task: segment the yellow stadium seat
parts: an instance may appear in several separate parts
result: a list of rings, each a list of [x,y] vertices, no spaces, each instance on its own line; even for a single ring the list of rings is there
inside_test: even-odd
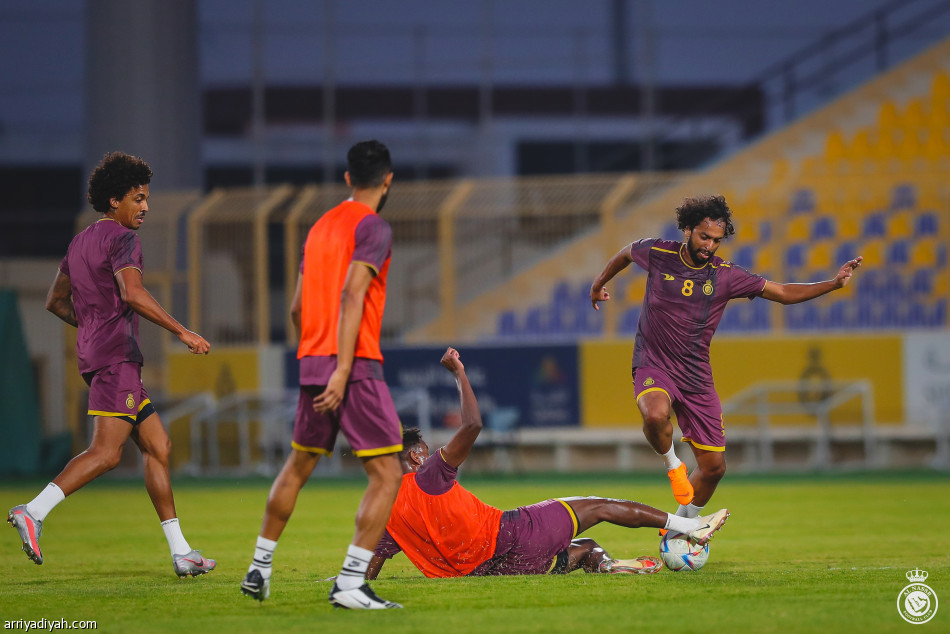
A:
[[[750,215],[740,216],[737,213],[734,222],[736,233],[733,239],[734,241],[732,247],[740,246],[751,243],[756,243],[759,239],[759,221]]]
[[[912,247],[910,263],[912,267],[918,268],[923,267],[934,267],[937,263],[937,259],[938,243],[936,238],[930,237],[926,237],[917,240]]]
[[[927,132],[921,151],[922,155],[929,160],[938,160],[945,157],[950,156],[950,144],[947,143],[943,128],[936,129],[930,128]]]
[[[757,250],[754,266],[754,272],[771,271],[775,271],[776,257],[776,251],[774,248],[766,246]]]
[[[790,172],[788,160],[781,158],[775,160],[772,164],[770,172],[770,183],[779,183],[784,182],[786,178],[788,178]]]
[[[825,271],[831,267],[832,263],[832,257],[834,244],[829,241],[821,241],[813,245],[809,250],[806,257],[806,267],[814,271]]]
[[[859,163],[871,158],[871,136],[867,129],[861,129],[856,132],[850,146],[848,146],[848,156],[852,162]]]
[[[950,278],[946,270],[937,271],[934,282],[934,287],[933,291],[934,297],[947,297],[950,292]]]
[[[637,305],[641,303],[645,295],[646,283],[647,280],[646,276],[638,275],[628,282],[626,287],[625,298],[626,303],[632,305]]]
[[[884,133],[888,133],[898,127],[900,123],[900,118],[898,114],[897,108],[893,101],[887,100],[882,103],[879,113],[877,122],[878,132]]]
[[[886,246],[885,241],[880,239],[873,239],[865,242],[860,248],[861,254],[864,257],[862,265],[872,269],[881,267],[885,264]]]
[[[890,240],[909,238],[913,233],[913,224],[915,213],[909,210],[903,210],[892,214],[888,219],[887,236]]]
[[[901,119],[901,127],[905,132],[916,132],[925,127],[926,123],[926,119],[923,98],[916,98],[911,100],[908,104],[903,117]]]
[[[825,160],[830,164],[836,164],[841,161],[845,160],[847,151],[842,133],[838,130],[834,130],[827,136],[825,144]]]
[[[860,216],[849,213],[841,215],[838,219],[838,237],[842,240],[853,240],[858,238],[861,233],[861,227]]]
[[[786,240],[797,242],[808,240],[810,236],[810,224],[812,219],[811,215],[803,214],[791,218],[786,224]]]

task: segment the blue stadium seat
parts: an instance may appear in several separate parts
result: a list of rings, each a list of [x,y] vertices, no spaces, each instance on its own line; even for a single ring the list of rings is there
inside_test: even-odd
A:
[[[853,324],[854,328],[872,328],[876,326],[874,322],[874,315],[877,304],[874,300],[869,300],[861,298],[857,303],[855,309]]]
[[[767,220],[762,220],[759,224],[759,243],[765,243],[770,241],[772,237],[772,223]]]
[[[846,241],[839,244],[835,251],[834,257],[836,266],[839,266],[859,254],[858,248],[854,242]]]
[[[785,266],[791,268],[798,268],[804,265],[807,245],[803,244],[793,244],[786,249],[785,256]]]
[[[880,213],[876,213],[868,216],[864,221],[863,232],[865,238],[880,237],[886,237],[886,219],[884,215]]]
[[[900,311],[900,304],[896,302],[887,302],[883,303],[875,321],[876,326],[884,328],[889,328],[898,327],[903,326]]]
[[[914,225],[914,233],[916,237],[932,235],[937,235],[939,230],[938,218],[936,214],[932,212],[923,212],[916,217]]]
[[[833,329],[842,329],[852,327],[850,306],[850,302],[844,301],[837,301],[830,306],[827,311],[827,318],[826,323],[828,328]]]
[[[789,208],[789,213],[793,215],[796,214],[812,212],[815,208],[815,199],[814,192],[810,189],[800,189],[793,192]]]
[[[546,307],[540,306],[535,306],[528,309],[525,318],[523,334],[528,337],[538,337],[546,335],[547,331]]]
[[[891,243],[887,249],[887,262],[891,265],[904,265],[908,263],[910,259],[910,248],[908,242],[904,240],[899,240]]]
[[[819,327],[819,318],[817,306],[812,303],[804,303],[786,307],[786,324],[790,330],[813,330]]]
[[[683,233],[678,228],[676,222],[671,222],[664,225],[661,232],[661,236],[663,239],[676,241],[683,239]]]
[[[498,319],[496,331],[496,335],[502,338],[518,337],[519,333],[517,326],[516,315],[514,311],[504,311],[498,315]]]
[[[750,270],[753,268],[755,260],[755,246],[751,245],[747,245],[736,250],[732,261],[739,266]]]
[[[554,287],[552,294],[552,306],[557,307],[570,306],[572,302],[570,287],[567,281],[559,281]]]
[[[906,326],[911,327],[922,327],[927,326],[927,312],[923,303],[918,301],[914,301],[909,304],[906,322]]]
[[[759,331],[768,331],[771,327],[771,303],[767,301],[758,301],[752,300],[751,305],[752,319],[749,325],[750,330]]]
[[[636,332],[640,314],[640,306],[636,306],[627,309],[621,319],[618,329],[619,334],[632,335]]]
[[[735,332],[742,329],[741,316],[742,310],[741,305],[737,302],[731,302],[727,305],[716,332]]]
[[[836,224],[834,218],[829,216],[822,216],[815,219],[816,220],[812,223],[811,234],[812,240],[831,239],[836,236]]]
[[[910,287],[912,293],[919,295],[929,296],[933,292],[935,273],[932,269],[919,269],[914,271],[911,278]]]
[[[930,319],[927,325],[933,327],[945,327],[947,324],[947,300],[943,299],[936,302],[931,313]]]
[[[915,186],[911,184],[902,184],[895,187],[892,192],[891,209],[893,211],[904,209],[912,209],[916,208],[916,203],[917,195]]]

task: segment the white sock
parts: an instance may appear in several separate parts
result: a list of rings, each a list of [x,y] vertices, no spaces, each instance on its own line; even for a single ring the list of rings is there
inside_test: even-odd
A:
[[[164,532],[172,555],[184,555],[190,553],[192,549],[183,535],[180,526],[178,518],[172,518],[161,523]]]
[[[696,518],[689,518],[671,514],[668,514],[667,522],[665,528],[665,529],[680,533],[688,533],[700,526],[700,521]]]
[[[273,553],[277,545],[277,541],[267,539],[261,536],[258,536],[252,563],[247,572],[257,569],[265,580],[270,579],[272,572],[272,563]]]
[[[678,468],[681,462],[675,454],[675,448],[672,444],[670,450],[664,454],[659,454],[664,458],[666,465],[666,469],[669,471]]]
[[[336,580],[336,584],[339,589],[344,590],[354,589],[362,586],[365,582],[365,577],[373,552],[358,546],[351,544],[348,548],[346,557],[342,568]]]
[[[691,518],[695,518],[700,516],[704,506],[697,506],[692,503],[690,503],[684,506],[680,504],[680,506],[676,513],[676,515],[683,517]]]
[[[65,499],[65,495],[58,485],[50,482],[33,500],[26,505],[29,513],[38,521],[44,521],[48,513],[57,505]]]

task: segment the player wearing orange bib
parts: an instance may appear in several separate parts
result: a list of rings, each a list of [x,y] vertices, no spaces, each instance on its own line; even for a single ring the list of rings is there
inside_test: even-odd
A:
[[[253,560],[241,587],[243,594],[262,601],[269,596],[273,552],[293,510],[298,495],[321,456],[332,453],[338,433],[342,431],[367,472],[369,482],[358,511],[354,536],[328,600],[333,606],[357,609],[382,609],[402,607],[378,597],[365,582],[365,573],[375,546],[383,532],[400,483],[401,426],[383,375],[379,340],[393,236],[389,225],[378,215],[385,202],[393,177],[388,149],[376,140],[355,144],[348,153],[348,170],[344,176],[353,197],[325,213],[312,227],[307,238],[291,314],[299,336],[300,388],[291,454],[271,488]]]
[[[369,567],[367,579],[375,579],[385,561],[401,551],[426,577],[442,577],[566,573],[581,568],[588,572],[641,574],[659,571],[663,564],[653,556],[623,560],[611,558],[594,540],[575,537],[603,520],[620,526],[668,528],[688,535],[696,543],[705,544],[727,519],[727,509],[702,518],[681,518],[633,501],[592,497],[573,497],[550,500],[504,512],[483,502],[456,481],[459,465],[466,459],[482,427],[477,401],[456,350],[449,348],[442,358],[442,365],[455,375],[461,400],[461,426],[448,444],[432,456],[418,429],[406,429],[403,435],[402,469],[403,481],[384,533]]]

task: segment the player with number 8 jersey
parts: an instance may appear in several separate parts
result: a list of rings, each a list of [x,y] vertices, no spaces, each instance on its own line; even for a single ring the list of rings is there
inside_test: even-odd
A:
[[[731,211],[722,195],[687,198],[676,211],[678,229],[683,232],[684,242],[651,238],[632,242],[612,257],[592,284],[590,294],[593,307],[599,311],[599,302],[611,299],[605,285],[632,262],[646,270],[648,277],[635,340],[632,367],[635,398],[643,419],[644,434],[655,451],[664,458],[675,498],[680,505],[676,515],[695,518],[709,501],[725,472],[725,434],[721,403],[714,384],[708,347],[730,299],[759,297],[786,305],[807,301],[846,286],[863,259],[859,256],[845,263],[832,280],[788,285],[767,280],[715,255],[723,240],[734,234]],[[675,413],[684,441],[689,443],[698,466],[687,476],[687,468],[677,457],[672,444],[671,413]]]

